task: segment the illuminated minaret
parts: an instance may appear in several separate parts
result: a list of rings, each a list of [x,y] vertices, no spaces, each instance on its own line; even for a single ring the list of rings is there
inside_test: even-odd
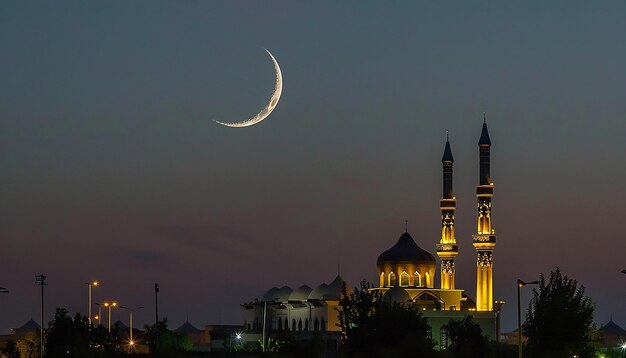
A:
[[[437,246],[437,254],[441,260],[441,289],[455,289],[455,260],[458,253],[458,246],[455,239],[454,228],[454,216],[456,205],[456,200],[453,193],[453,158],[448,137],[446,141],[444,152],[442,159],[443,167],[443,193],[440,202],[440,206],[442,221],[442,226],[440,243]]]
[[[493,311],[493,287],[492,280],[493,252],[496,242],[495,230],[492,228],[491,201],[494,186],[490,176],[490,150],[491,144],[486,123],[484,119],[481,135],[479,140],[480,172],[479,184],[477,187],[477,206],[478,210],[477,229],[477,234],[473,236],[473,244],[477,252],[477,273],[476,306],[477,311]]]

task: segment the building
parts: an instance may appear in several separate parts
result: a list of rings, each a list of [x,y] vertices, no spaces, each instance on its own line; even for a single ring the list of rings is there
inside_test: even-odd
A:
[[[491,143],[486,122],[484,120],[479,141],[479,181],[476,187],[477,207],[477,233],[471,237],[476,253],[476,301],[471,300],[462,289],[456,287],[456,258],[459,253],[454,227],[456,200],[453,190],[453,157],[450,143],[447,137],[442,158],[443,170],[442,196],[439,202],[441,213],[441,234],[439,242],[434,245],[440,262],[440,282],[436,285],[437,258],[418,245],[406,228],[404,232],[393,246],[379,255],[376,264],[378,275],[378,286],[372,289],[380,292],[384,300],[409,304],[418,306],[429,320],[432,336],[440,350],[448,346],[447,333],[440,328],[451,320],[463,319],[467,315],[471,315],[490,339],[495,340],[499,339],[499,311],[503,302],[493,300],[493,253],[496,242],[495,231],[492,226],[492,200],[494,189],[490,171],[490,155]],[[244,324],[247,334],[259,333],[267,335],[272,332],[287,330],[293,332],[296,338],[308,338],[311,332],[325,332],[327,341],[338,341],[339,335],[337,308],[344,282],[338,275],[329,285],[322,284],[313,289],[307,286],[302,286],[294,290],[287,286],[269,289],[261,299],[243,305],[246,317]],[[420,243],[430,242],[428,238],[421,238]],[[334,343],[328,342],[329,348]]]
[[[263,327],[265,322],[265,333],[268,337],[272,334],[288,331],[298,340],[312,339],[314,334],[325,342],[326,348],[334,352],[337,348],[341,337],[337,309],[345,282],[338,274],[330,284],[322,283],[314,288],[304,285],[295,289],[285,286],[280,288],[274,287],[265,292],[262,298],[242,305],[245,315],[243,339],[248,342],[256,342],[262,340],[264,332]]]
[[[30,342],[34,345],[39,343],[40,325],[31,318],[31,319],[21,326],[17,328],[13,328],[11,334],[5,335],[0,335],[0,349],[5,349],[9,341],[10,342],[17,343],[21,341]]]
[[[626,345],[626,331],[614,322],[611,317],[610,321],[599,328],[600,340],[599,345],[600,349],[605,351],[616,350],[618,349],[624,351],[623,346]]]
[[[210,337],[208,333],[195,327],[187,319],[183,324],[174,330],[174,332],[183,335],[187,337],[192,347],[191,350],[194,351],[210,351]]]

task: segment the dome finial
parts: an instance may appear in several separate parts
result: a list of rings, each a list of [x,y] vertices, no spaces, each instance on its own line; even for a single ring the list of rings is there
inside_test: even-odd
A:
[[[408,220],[405,219],[405,233],[408,233]]]
[[[446,140],[448,143],[449,139],[449,130],[446,130]]]
[[[486,114],[487,113],[483,112],[483,116],[484,124],[486,124]]]

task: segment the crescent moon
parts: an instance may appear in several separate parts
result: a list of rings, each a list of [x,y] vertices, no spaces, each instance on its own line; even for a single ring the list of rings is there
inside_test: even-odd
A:
[[[260,122],[267,118],[270,115],[277,105],[281,96],[282,92],[282,74],[278,63],[272,54],[266,49],[265,50],[268,54],[273,62],[276,74],[276,78],[275,87],[274,91],[267,105],[255,116],[247,120],[242,121],[233,123],[227,123],[218,121],[214,121],[220,124],[229,127],[233,127],[238,128],[251,126]]]

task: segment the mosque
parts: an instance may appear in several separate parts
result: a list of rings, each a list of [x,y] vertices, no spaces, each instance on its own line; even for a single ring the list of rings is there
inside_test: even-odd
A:
[[[443,190],[439,205],[441,212],[441,238],[435,247],[440,263],[440,283],[436,288],[435,279],[438,261],[432,254],[418,245],[407,230],[392,247],[380,254],[377,260],[378,286],[371,289],[381,291],[383,300],[417,305],[428,319],[432,338],[440,350],[448,346],[447,333],[440,328],[451,320],[461,319],[470,314],[490,339],[495,340],[500,336],[499,327],[501,301],[494,301],[492,280],[493,274],[493,253],[496,242],[495,231],[492,227],[492,200],[494,187],[490,173],[490,157],[491,143],[486,122],[484,120],[479,141],[479,182],[476,187],[477,207],[477,233],[471,237],[476,253],[476,301],[472,299],[455,285],[456,259],[459,249],[455,236],[454,221],[456,201],[453,191],[453,158],[450,142],[446,140],[442,161],[443,167]],[[319,333],[331,348],[339,343],[340,331],[337,308],[345,281],[338,275],[330,284],[323,283],[314,288],[304,285],[294,289],[287,286],[270,288],[261,298],[242,305],[245,314],[244,329],[248,339],[265,334],[268,338],[280,331],[290,330],[297,339],[310,339],[315,331]]]

